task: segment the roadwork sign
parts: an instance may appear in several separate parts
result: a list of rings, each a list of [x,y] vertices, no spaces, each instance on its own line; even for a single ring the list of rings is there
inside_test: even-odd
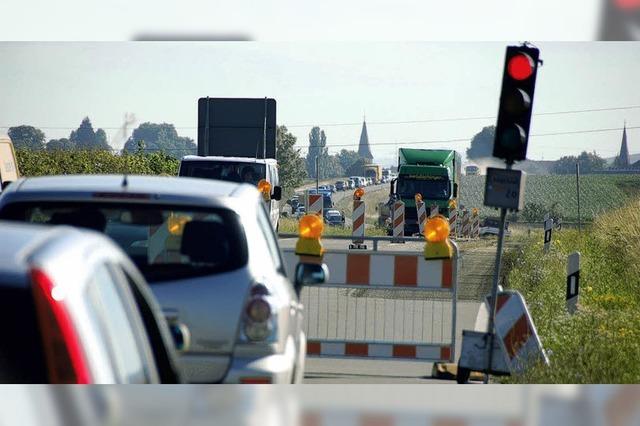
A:
[[[492,168],[487,168],[484,200],[484,204],[489,207],[504,208],[518,211],[523,209],[524,203],[525,173],[519,170]]]
[[[580,252],[574,252],[568,256],[567,271],[566,296],[566,302],[568,313],[573,314],[577,310],[577,306],[579,294],[580,268]]]

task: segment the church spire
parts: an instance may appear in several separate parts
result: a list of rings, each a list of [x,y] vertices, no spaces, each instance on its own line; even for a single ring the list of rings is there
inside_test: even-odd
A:
[[[369,163],[373,160],[373,156],[370,149],[369,145],[368,134],[365,120],[363,120],[363,123],[360,138],[358,152],[359,156]]]
[[[627,140],[626,127],[626,121],[625,119],[621,144],[621,147],[619,155],[615,161],[615,166],[621,168],[627,168],[630,164],[630,160]]]

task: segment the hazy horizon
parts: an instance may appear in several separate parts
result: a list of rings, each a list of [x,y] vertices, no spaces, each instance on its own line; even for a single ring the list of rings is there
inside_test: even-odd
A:
[[[174,123],[180,135],[196,139],[197,98],[207,96],[244,97],[274,97],[278,103],[278,124],[287,126],[303,149],[308,143],[308,133],[314,124],[325,130],[330,154],[343,149],[357,149],[363,117],[366,113],[369,140],[376,163],[393,164],[397,147],[452,148],[464,153],[472,137],[485,126],[495,124],[504,55],[505,42],[436,43],[432,42],[377,43],[151,42],[136,43],[114,42],[60,43],[0,42],[0,61],[5,77],[0,82],[4,102],[0,107],[0,133],[5,133],[8,127],[26,124],[43,129],[48,140],[67,136],[88,115],[95,129],[104,128],[113,147],[121,147],[125,138],[118,134],[126,113],[135,113],[136,121],[127,134],[143,121]],[[538,42],[545,65],[539,69],[528,158],[549,160],[593,150],[603,157],[614,157],[618,152],[625,119],[630,153],[640,152],[640,94],[631,89],[640,86],[640,45],[636,43],[586,43]]]

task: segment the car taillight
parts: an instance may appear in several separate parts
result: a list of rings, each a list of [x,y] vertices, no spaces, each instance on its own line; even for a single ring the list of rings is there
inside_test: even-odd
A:
[[[266,340],[271,336],[275,326],[275,321],[272,311],[272,307],[267,298],[269,292],[264,285],[257,285],[252,288],[250,299],[246,302],[244,317],[244,334],[249,341],[256,342],[262,342]],[[262,294],[266,291],[267,294]]]
[[[85,354],[76,329],[65,305],[64,296],[49,277],[42,271],[34,268],[31,272],[32,288],[43,344],[50,382],[55,383],[68,383],[87,384],[91,383],[91,376]]]
[[[270,318],[271,314],[271,307],[269,303],[264,298],[260,297],[254,297],[248,302],[246,309],[246,313],[249,319],[254,322],[266,322]]]

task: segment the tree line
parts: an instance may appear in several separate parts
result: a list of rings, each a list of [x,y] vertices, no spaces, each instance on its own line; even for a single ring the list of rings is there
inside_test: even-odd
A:
[[[607,161],[595,153],[591,153],[584,151],[579,156],[564,156],[553,162],[547,170],[548,173],[557,174],[574,174],[576,171],[576,164],[579,164],[581,173],[587,174],[604,170],[608,168]],[[467,158],[470,160],[479,160],[492,157],[493,145],[495,134],[495,126],[486,126],[472,138],[470,146],[466,151]]]
[[[132,166],[130,173],[137,173],[140,165],[140,173],[148,173],[162,168],[141,166],[145,161],[133,162],[116,159],[119,155],[108,142],[106,132],[100,128],[95,130],[88,116],[81,121],[78,128],[71,131],[68,137],[48,140],[42,130],[30,125],[22,125],[9,128],[8,134],[25,163],[24,173],[28,175],[27,171],[32,171],[36,174],[46,174],[47,166],[51,169],[49,174],[82,172],[91,173],[101,173],[108,172],[109,166],[113,166],[113,174]],[[318,156],[321,179],[361,174],[363,161],[356,152],[344,149],[334,155],[328,155],[326,134],[318,127],[313,127],[309,135],[309,149],[306,159],[296,146],[297,138],[284,126],[278,126],[276,148],[281,184],[286,188],[295,188],[300,186],[307,177],[316,178],[315,157]],[[180,136],[173,124],[144,122],[135,129],[125,143],[121,154],[145,154],[162,153],[163,157],[153,158],[156,163],[160,158],[179,159],[186,155],[197,154],[197,147],[192,138]],[[91,157],[100,158],[102,166],[96,171],[89,171],[86,160]],[[171,166],[162,169],[165,173],[177,164],[170,162]],[[77,151],[88,151],[94,154],[77,154]],[[27,153],[27,151],[40,151],[42,155]],[[108,151],[110,155],[99,154],[95,151]],[[42,166],[35,165],[38,161]]]

